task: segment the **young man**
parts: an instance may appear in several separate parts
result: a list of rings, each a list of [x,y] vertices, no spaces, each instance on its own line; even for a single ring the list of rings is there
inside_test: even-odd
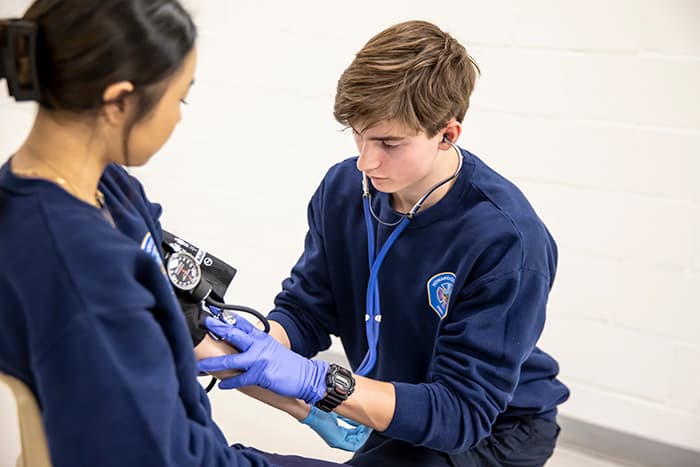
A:
[[[568,389],[556,379],[558,363],[536,346],[544,325],[547,300],[555,275],[557,252],[555,242],[522,193],[470,152],[456,146],[478,72],[476,65],[459,42],[429,22],[412,21],[392,26],[368,41],[339,79],[334,112],[336,119],[352,131],[360,155],[331,167],[309,204],[309,227],[304,252],[277,297],[271,314],[273,337],[296,353],[309,357],[330,346],[330,334],[340,336],[353,372],[290,355],[270,338],[247,326],[229,331],[217,325],[217,329],[244,352],[233,358],[206,361],[199,366],[209,371],[236,368],[247,372],[226,382],[229,387],[257,384],[288,396],[298,397],[373,428],[374,432],[349,463],[353,465],[540,466],[552,455],[559,429],[556,423],[557,406],[568,398]]]

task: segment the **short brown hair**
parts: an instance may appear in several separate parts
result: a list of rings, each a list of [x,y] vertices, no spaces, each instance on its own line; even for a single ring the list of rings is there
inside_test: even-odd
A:
[[[346,127],[361,124],[363,130],[381,121],[395,119],[417,132],[425,131],[431,138],[453,118],[462,121],[469,106],[469,99],[480,71],[476,63],[457,40],[431,23],[423,21],[407,21],[390,27],[371,38],[340,77],[335,98],[334,113],[336,120]]]

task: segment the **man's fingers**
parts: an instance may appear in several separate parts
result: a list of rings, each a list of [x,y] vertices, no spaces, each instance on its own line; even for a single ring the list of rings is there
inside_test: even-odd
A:
[[[242,387],[255,385],[255,382],[249,373],[244,373],[240,375],[235,377],[225,379],[218,384],[221,389],[236,389]]]
[[[207,317],[205,323],[207,327],[218,336],[224,339],[233,345],[242,352],[245,352],[252,345],[253,341],[251,337],[245,332],[239,329],[238,328],[222,322],[212,317]]]

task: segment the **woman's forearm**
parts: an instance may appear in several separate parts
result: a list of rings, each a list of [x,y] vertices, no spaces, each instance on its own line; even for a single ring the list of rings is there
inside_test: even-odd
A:
[[[253,398],[273,407],[283,411],[300,421],[307,417],[311,409],[311,407],[303,401],[289,397],[279,395],[273,392],[258,386],[249,386],[238,389],[239,391]]]
[[[299,421],[307,417],[310,411],[310,406],[300,400],[289,397],[279,395],[263,388],[256,386],[248,386],[238,389],[243,393],[251,397],[287,413]],[[239,352],[234,347],[224,341],[218,341],[207,335],[194,349],[196,360],[213,357],[222,356]],[[233,370],[212,373],[212,375],[219,379],[226,379],[237,375],[242,372]]]

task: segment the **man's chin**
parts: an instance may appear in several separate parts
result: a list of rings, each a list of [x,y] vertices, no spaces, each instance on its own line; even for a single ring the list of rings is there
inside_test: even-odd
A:
[[[396,191],[395,185],[387,178],[370,178],[373,187],[378,191],[385,193],[390,194]]]

